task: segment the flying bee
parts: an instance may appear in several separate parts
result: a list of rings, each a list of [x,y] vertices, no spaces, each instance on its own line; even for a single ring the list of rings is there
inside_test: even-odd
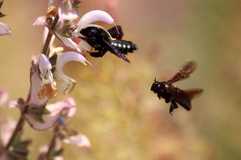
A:
[[[202,93],[203,90],[201,89],[195,89],[183,90],[174,86],[173,83],[177,82],[178,81],[183,80],[189,77],[192,72],[196,69],[196,63],[192,61],[186,63],[172,78],[166,81],[164,81],[160,82],[155,79],[151,87],[151,91],[152,91],[157,94],[157,95],[159,99],[163,98],[164,99],[166,103],[171,103],[170,106],[169,113],[171,114],[174,110],[178,108],[178,105],[182,106],[182,107],[188,111],[190,111],[192,107],[191,102],[192,99],[196,96]]]
[[[94,48],[94,51],[91,51],[90,54],[93,57],[102,57],[107,53],[105,52],[109,51],[120,58],[126,61],[126,62],[130,62],[126,55],[135,51],[137,48],[136,44],[130,41],[122,40],[123,34],[123,32],[121,26],[115,26],[111,28],[108,30],[106,30],[99,26],[94,25],[86,27],[80,30],[80,34],[81,34],[80,38],[86,41],[90,46]]]

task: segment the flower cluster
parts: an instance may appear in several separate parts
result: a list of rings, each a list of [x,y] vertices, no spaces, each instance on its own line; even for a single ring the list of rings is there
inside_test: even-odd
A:
[[[98,10],[91,11],[81,16],[78,11],[80,0],[49,0],[49,5],[46,15],[38,17],[33,24],[33,26],[38,26],[43,28],[43,48],[41,52],[32,58],[30,73],[30,87],[28,95],[26,99],[20,98],[15,101],[8,101],[8,95],[4,92],[0,92],[0,104],[7,104],[12,108],[17,108],[21,111],[21,116],[18,123],[11,123],[10,129],[4,129],[5,133],[1,133],[3,140],[0,144],[0,160],[2,155],[6,158],[15,156],[15,159],[26,159],[28,152],[28,147],[31,141],[22,139],[23,127],[26,121],[33,129],[42,131],[53,128],[53,137],[50,144],[44,146],[40,152],[39,159],[56,159],[62,157],[63,148],[62,143],[73,144],[81,147],[90,148],[90,143],[87,137],[69,128],[66,124],[66,120],[74,116],[76,109],[76,104],[73,98],[69,97],[63,100],[52,103],[52,100],[59,94],[68,95],[74,88],[76,84],[76,80],[64,73],[64,68],[65,64],[75,61],[87,66],[92,64],[86,59],[85,54],[89,53],[93,57],[102,57],[108,51],[128,62],[129,62],[126,56],[128,52],[132,52],[136,49],[136,45],[130,41],[122,40],[123,32],[120,26],[114,24],[114,20],[111,15],[104,11]],[[0,23],[0,34],[3,35],[10,33],[10,29],[4,24]],[[107,30],[104,26],[95,24],[98,22],[105,24],[115,26]],[[1,155],[1,146],[6,146],[2,148],[7,152]]]
[[[0,36],[2,36],[11,34],[11,30],[9,26],[6,24],[2,22],[0,22]],[[5,14],[3,14],[0,10],[0,18],[5,16]],[[1,1],[0,4],[0,9],[2,9],[3,3],[3,1]]]

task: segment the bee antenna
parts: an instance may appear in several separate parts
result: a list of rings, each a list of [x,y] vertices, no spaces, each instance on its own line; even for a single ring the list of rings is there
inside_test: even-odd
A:
[[[154,82],[157,82],[157,80],[155,76]]]

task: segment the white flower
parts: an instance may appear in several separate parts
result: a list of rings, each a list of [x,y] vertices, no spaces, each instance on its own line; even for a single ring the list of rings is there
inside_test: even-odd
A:
[[[52,71],[51,73],[52,66],[48,59],[44,54],[40,54],[40,56],[38,57],[34,57],[32,61],[31,71],[30,80],[30,90],[27,102],[28,102],[29,105],[39,107],[39,106],[43,106],[48,102],[49,98],[51,98],[55,96],[56,92],[56,82],[54,81]]]
[[[55,75],[58,81],[59,79],[60,83],[57,84],[58,89],[62,92],[66,94],[67,93],[68,93],[72,90],[75,85],[76,81],[72,78],[64,74],[64,69],[63,71],[65,64],[66,64],[74,61],[79,62],[85,65],[90,64],[85,58],[85,57],[78,53],[77,52],[69,51],[70,52],[65,52],[58,54],[56,65],[56,68]]]
[[[9,95],[8,94],[6,91],[0,90],[0,105],[5,105],[7,103]]]
[[[11,138],[13,132],[15,128],[17,123],[15,122],[17,121],[10,120],[6,122],[2,124],[1,124],[0,128],[0,132],[1,140],[4,145],[6,145],[10,139],[10,136]]]
[[[93,24],[97,22],[100,22],[108,24],[113,24],[114,22],[114,20],[111,15],[104,11],[100,10],[93,10],[89,12],[88,12],[82,16],[79,22],[78,21],[78,26],[77,30],[79,31],[89,25]]]
[[[76,61],[86,65],[90,63],[85,59],[85,57],[80,54],[76,52],[70,52],[72,51],[68,52],[59,53],[57,57],[57,60],[54,73],[52,73],[52,66],[48,58],[43,54],[41,54],[37,57],[33,58],[33,60],[31,70],[31,78],[30,91],[27,102],[30,106],[40,107],[41,106],[45,106],[50,98],[53,98],[58,92],[58,91],[63,93],[66,94],[68,93],[74,88],[76,81],[72,78],[64,74],[63,67],[64,69],[65,63],[66,64],[72,61]],[[56,80],[60,81],[56,85]]]
[[[7,24],[0,22],[0,36],[8,35],[11,34],[11,30],[9,26]]]
[[[90,51],[92,47],[86,42],[83,39],[79,42],[74,42],[76,41],[72,40],[80,35],[79,31],[84,28],[89,26],[90,25],[94,25],[94,23],[99,22],[105,23],[108,24],[113,24],[114,20],[111,15],[104,11],[99,10],[95,10],[88,12],[81,17],[79,17],[78,13],[74,10],[68,9],[70,10],[64,10],[63,8],[59,8],[58,12],[59,16],[59,21],[56,27],[55,32],[55,36],[52,37],[58,36],[57,37],[65,46],[81,53],[81,52],[86,51]],[[37,18],[33,24],[33,25],[38,26],[44,26],[45,28],[43,36],[44,41],[45,41],[48,31],[47,27],[46,26],[46,16],[42,16]],[[72,27],[76,27],[76,28],[69,37],[64,36],[64,32],[68,31],[68,29],[70,30],[72,29],[67,27]],[[52,46],[54,38],[53,38],[50,46]]]
[[[70,21],[71,22],[79,18],[78,14],[73,10],[69,9],[70,10],[65,10],[61,8],[59,10],[59,18],[61,23],[64,23],[66,21]]]
[[[76,25],[78,27],[73,31],[72,36],[73,37],[68,38],[64,36],[61,36],[61,34],[57,33],[58,36],[64,44],[66,46],[79,52],[88,51],[90,51],[92,47],[86,42],[83,40],[79,41],[81,42],[76,42],[72,39],[79,36],[80,35],[79,31],[84,28],[97,22],[100,22],[108,24],[112,24],[114,23],[114,19],[111,16],[111,15],[104,11],[98,10],[94,10],[89,12],[88,12],[82,16]],[[64,14],[62,13],[60,17],[69,17],[67,18],[71,21],[78,19],[76,14],[71,11],[67,14],[66,13]],[[65,18],[60,18],[63,19]]]
[[[57,102],[53,104],[48,104],[46,107],[46,109],[51,113],[44,115],[43,116],[43,122],[41,122],[37,120],[31,115],[27,114],[26,117],[26,119],[33,128],[37,130],[45,130],[53,127],[58,121],[61,116],[63,116],[62,114],[64,114],[64,116],[70,117],[74,116],[74,115],[76,112],[76,104],[73,98],[67,98],[66,100]]]
[[[57,35],[61,40],[65,46],[72,49],[81,53],[82,51],[77,43],[75,42],[70,38],[59,35],[61,34],[56,33]]]
[[[88,137],[82,134],[77,134],[79,135],[74,135],[67,138],[63,140],[64,143],[69,144],[75,145],[79,147],[90,148],[91,146],[89,139],[87,138]]]
[[[36,17],[38,18],[34,21],[33,26],[46,26],[47,25],[46,20],[46,16],[38,16],[40,17]]]

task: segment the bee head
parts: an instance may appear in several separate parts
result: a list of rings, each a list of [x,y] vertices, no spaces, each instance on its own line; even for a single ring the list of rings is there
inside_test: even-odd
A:
[[[162,93],[166,92],[165,82],[160,82],[155,79],[151,87],[151,91],[152,91],[156,93]]]

